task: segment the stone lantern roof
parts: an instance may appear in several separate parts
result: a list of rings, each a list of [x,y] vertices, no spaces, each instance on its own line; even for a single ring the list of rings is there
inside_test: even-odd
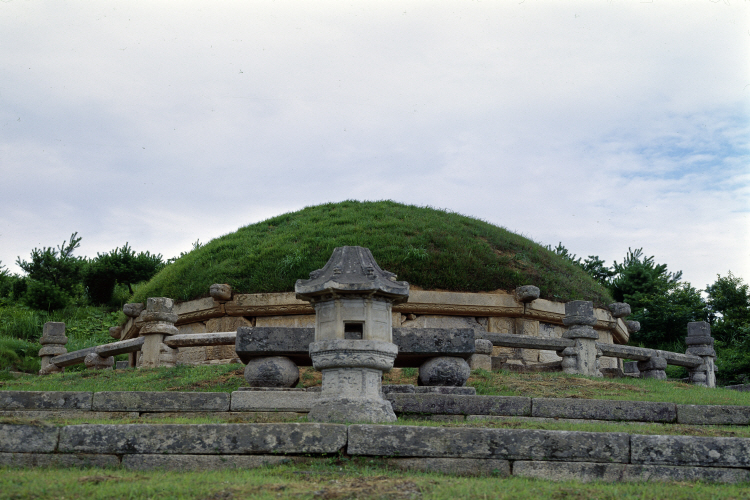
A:
[[[324,295],[363,294],[384,296],[389,298],[395,303],[403,302],[408,299],[409,291],[409,283],[404,281],[396,281],[396,275],[380,268],[368,248],[356,246],[346,246],[335,248],[331,257],[323,268],[310,273],[310,280],[296,280],[295,289],[297,299],[308,300],[314,300]]]

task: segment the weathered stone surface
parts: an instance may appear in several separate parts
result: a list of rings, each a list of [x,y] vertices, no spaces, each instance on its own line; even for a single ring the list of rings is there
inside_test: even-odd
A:
[[[314,328],[261,327],[238,327],[237,332],[235,350],[237,354],[244,363],[248,363],[253,357],[264,356],[283,356],[287,357],[300,366],[311,366],[312,362],[309,356],[309,346],[314,340]]]
[[[415,319],[405,321],[401,326],[402,328],[421,329],[451,330],[456,329],[460,330],[465,329],[471,329],[479,335],[487,330],[473,316],[450,316],[425,314],[425,315],[416,316]]]
[[[92,392],[56,391],[0,391],[0,409],[7,410],[42,410],[65,409],[88,410],[92,409]]]
[[[40,340],[40,344],[44,345],[53,344],[65,345],[68,340],[65,334],[65,323],[61,322],[46,322],[43,327],[43,334]]]
[[[403,394],[411,394],[415,393],[415,386],[407,384],[393,384],[391,385],[382,385],[382,391],[384,395],[391,394],[391,393],[396,394],[396,393]]]
[[[525,286],[520,286],[515,289],[515,295],[518,300],[523,303],[530,302],[539,298],[540,294],[540,290],[538,287],[531,285],[523,285]]]
[[[389,371],[393,366],[393,362],[398,352],[397,345],[387,342],[371,340],[328,339],[311,343],[309,347],[309,353],[312,358],[314,367],[318,370],[325,370],[331,368],[369,368],[374,370]],[[325,380],[323,384],[325,392]]]
[[[53,357],[49,361],[53,363],[57,366],[60,367],[70,366],[76,364],[82,363],[87,355],[96,351],[96,347],[91,347]]]
[[[500,346],[513,348],[534,349],[561,350],[567,347],[575,345],[575,341],[569,339],[557,338],[550,338],[523,336],[513,334],[491,333],[483,334],[483,338],[491,341],[494,346]]]
[[[656,355],[656,351],[655,350],[633,346],[619,345],[602,342],[597,342],[596,345],[602,352],[606,356],[611,356],[632,359],[638,361],[645,361]]]
[[[209,291],[210,296],[217,300],[222,301],[226,301],[231,300],[232,294],[232,287],[228,284],[211,284]]]
[[[298,421],[306,419],[307,412],[266,412],[262,411],[254,412],[236,412],[231,411],[222,413],[210,412],[164,412],[140,413],[140,419],[146,422],[150,421],[167,420],[177,418],[186,418],[195,419],[202,418],[225,419],[233,423],[248,422],[253,422],[258,423],[269,422]]]
[[[175,335],[179,333],[179,330],[175,327],[173,323],[165,321],[155,321],[151,322],[144,322],[139,332],[141,336],[157,334],[166,335]]]
[[[119,340],[122,334],[122,326],[113,326],[115,327],[110,327],[108,331],[109,331],[110,336],[114,339]]]
[[[135,418],[139,418],[139,412],[96,412],[88,410],[51,409],[49,410],[22,410],[4,411],[0,410],[0,416],[5,417],[14,417],[30,419],[39,419],[47,421],[54,419],[114,419]]]
[[[446,414],[475,415],[497,415],[530,416],[532,407],[531,398],[521,397],[487,396],[454,395],[440,394],[408,394],[390,393],[385,396],[391,401],[395,412],[400,413]]]
[[[625,317],[631,314],[631,308],[629,304],[621,302],[616,302],[609,305],[609,309],[612,314],[612,316],[616,318],[620,318]]]
[[[720,468],[686,467],[654,465],[609,464],[580,462],[523,461],[514,461],[513,466],[513,476],[534,478],[557,481],[575,481],[588,482],[593,481],[616,482],[669,481],[697,481],[727,483],[741,482],[750,479],[750,471],[738,469]]]
[[[643,464],[690,465],[709,467],[750,467],[750,438],[711,437],[679,436],[655,435],[651,436],[641,435],[631,435],[631,462]]]
[[[290,459],[284,456],[270,455],[198,455],[164,455],[142,454],[124,455],[122,463],[123,467],[132,470],[151,470],[155,469],[179,471],[196,471],[226,469],[249,469],[289,462]]]
[[[640,322],[631,320],[625,322],[627,329],[629,334],[637,333],[640,329],[641,327]]]
[[[691,346],[697,345],[702,346],[714,346],[714,338],[707,336],[704,337],[700,336],[694,336],[692,337],[688,336],[685,340],[686,345]]]
[[[255,318],[255,327],[280,327],[303,328],[315,328],[315,314],[310,315],[298,315],[276,316],[263,316]],[[401,323],[395,323],[395,325],[399,325]]]
[[[127,353],[140,351],[145,341],[145,337],[137,337],[139,338],[130,339],[103,345],[96,347],[95,352],[103,357],[114,356]]]
[[[309,421],[322,422],[355,423],[378,423],[395,422],[397,418],[389,401],[378,397],[343,398],[333,397],[322,397],[315,402],[308,415]]]
[[[433,386],[464,386],[469,377],[471,371],[468,364],[464,359],[455,357],[442,356],[440,357],[432,358],[422,364],[419,368],[419,375],[418,380],[420,385]]]
[[[89,369],[111,369],[114,365],[114,356],[103,357],[96,353],[89,353],[84,360],[85,366]]]
[[[482,339],[475,339],[475,353],[479,354],[492,355],[493,344],[490,340]]]
[[[173,348],[199,346],[204,346],[225,345],[234,346],[236,342],[236,332],[219,332],[217,333],[203,333],[181,334],[171,336],[164,339],[165,344]]]
[[[510,464],[507,460],[489,459],[451,458],[392,458],[385,461],[388,466],[402,470],[407,470],[425,472],[435,472],[443,474],[462,476],[489,476],[506,477],[510,475]]]
[[[596,319],[594,315],[593,303],[590,301],[570,301],[565,304],[565,316],[562,323],[566,326],[572,326],[576,325],[588,326],[596,324]]]
[[[231,317],[225,316],[209,319],[206,323],[206,329],[207,333],[226,332],[235,332],[242,327],[252,327],[252,322],[244,317],[238,316]]]
[[[349,438],[347,452],[351,455],[363,455],[417,457],[498,458],[502,459],[583,461],[598,462],[627,462],[629,458],[629,435],[624,433],[600,433],[514,429],[451,428],[400,426],[351,425],[349,429]]]
[[[145,304],[141,303],[128,303],[123,305],[123,313],[127,316],[132,318],[136,318],[143,312],[145,308]]]
[[[490,316],[501,315],[518,316],[523,314],[524,305],[516,300],[514,294],[503,293],[471,293],[410,290],[409,301],[401,304],[394,305],[394,311],[404,313],[449,316]]]
[[[67,353],[67,349],[63,346],[58,344],[50,344],[44,346],[39,350],[38,354],[41,358],[41,356],[58,356]]]
[[[231,394],[231,411],[300,411],[309,412],[311,408],[320,397],[321,393],[317,392],[275,391],[236,391]]]
[[[92,409],[96,411],[223,411],[229,410],[230,404],[230,396],[226,393],[196,392],[152,392],[130,391],[94,392]]]
[[[662,380],[666,380],[667,378],[665,371],[667,364],[667,360],[664,358],[657,355],[662,351],[657,351],[656,355],[645,361],[638,361],[637,365],[641,378],[652,378]]]
[[[393,343],[398,346],[399,354],[396,359],[394,366],[398,367],[407,366],[419,366],[427,358],[443,356],[453,356],[468,359],[475,351],[475,330],[468,328],[415,328],[403,327],[393,329]],[[405,322],[405,326],[411,322]]]
[[[115,467],[120,465],[120,459],[115,455],[93,454],[61,454],[39,453],[0,453],[0,466],[17,467],[27,468],[34,467]]]
[[[502,317],[492,316],[488,318],[488,324],[487,331],[491,333],[496,333],[513,334],[514,332],[515,318],[510,318]]]
[[[681,424],[706,425],[750,425],[750,406],[710,405],[677,405],[677,422]]]
[[[738,385],[732,385],[722,387],[725,389],[740,391],[743,392],[750,392],[750,384],[736,384]]]
[[[473,387],[439,386],[416,386],[414,392],[416,393],[423,394],[427,393],[432,394],[442,394],[465,395],[473,396],[476,395],[476,389]]]
[[[710,324],[704,321],[700,321],[696,322],[689,322],[687,326],[688,337],[710,337],[711,333]]]
[[[292,387],[296,385],[299,379],[299,368],[289,358],[280,356],[267,357],[251,359],[245,368],[244,377],[250,387]]]
[[[690,368],[696,368],[703,364],[703,359],[697,356],[667,351],[656,351],[660,357],[666,359],[668,364],[673,365],[682,366]]]
[[[515,318],[514,334],[535,337],[539,336],[539,321],[534,319],[530,319],[525,317]]]
[[[538,417],[566,418],[659,422],[675,422],[677,418],[676,404],[670,403],[631,401],[591,400],[561,398],[533,398],[531,404],[531,416]]]
[[[234,316],[266,316],[300,314],[314,314],[314,310],[309,302],[297,299],[294,292],[286,292],[284,293],[234,294],[232,300],[224,305],[227,314]]]
[[[59,451],[63,452],[86,453],[165,454],[224,454],[335,453],[342,449],[347,440],[347,426],[332,424],[286,423],[282,424],[204,424],[182,425],[178,424],[76,425],[63,427],[60,431]]]
[[[470,357],[468,361],[470,369],[473,370],[480,369],[488,371],[492,371],[492,359],[490,355],[484,354],[475,354]]]
[[[129,369],[130,365],[129,361],[125,360],[126,361],[116,361],[114,369],[118,370]]]
[[[20,425],[16,425],[0,424],[0,452],[19,452],[23,453],[44,452],[54,452],[57,445],[59,432],[59,428],[52,426]]]

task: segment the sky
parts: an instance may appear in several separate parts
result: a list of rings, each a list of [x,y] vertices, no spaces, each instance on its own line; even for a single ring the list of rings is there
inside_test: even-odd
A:
[[[149,2],[0,0],[0,262],[17,274],[16,258],[28,259],[32,248],[59,245],[75,231],[82,239],[77,254],[91,257],[123,245],[172,258],[192,246],[276,215],[327,202],[389,199],[404,203],[446,209],[497,224],[545,245],[562,243],[574,254],[621,262],[629,248],[639,248],[700,289],[730,271],[750,282],[750,1],[380,1]]]

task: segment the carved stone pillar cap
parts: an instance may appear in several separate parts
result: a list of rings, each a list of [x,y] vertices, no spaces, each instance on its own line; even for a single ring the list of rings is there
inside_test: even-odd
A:
[[[160,312],[171,313],[173,309],[174,303],[172,299],[164,297],[152,297],[147,299],[146,312]]]
[[[65,335],[65,323],[61,322],[48,322],[44,324],[43,330],[43,334],[40,340],[41,345],[54,344],[64,345],[68,342],[68,338]]]
[[[612,314],[612,316],[616,318],[620,318],[625,317],[631,314],[631,308],[629,304],[622,302],[616,302],[609,305],[609,309]]]
[[[564,326],[581,325],[593,325],[597,322],[593,309],[593,302],[589,301],[570,301],[565,304],[565,316],[563,319]]]
[[[641,328],[640,322],[630,320],[632,321],[626,321],[626,324],[628,331],[630,334],[637,333]]]
[[[538,287],[531,285],[523,285],[525,286],[520,286],[515,289],[515,294],[518,300],[525,303],[530,302],[539,298],[540,296],[540,290]]]
[[[371,340],[329,339],[310,343],[309,348],[309,354],[312,359],[314,368],[318,370],[334,368],[368,368],[385,371],[390,370],[398,353],[398,347],[394,344],[382,341]]]
[[[138,317],[145,308],[145,305],[142,303],[128,303],[123,305],[123,312],[126,316],[134,318]]]
[[[687,326],[687,337],[710,337],[711,333],[710,324],[704,321],[700,321],[698,322],[689,322]]]
[[[116,339],[120,339],[121,337],[122,331],[122,327],[120,326],[109,327],[109,333],[112,338]]]
[[[363,293],[388,297],[395,303],[403,302],[408,299],[409,291],[409,284],[404,281],[396,281],[396,275],[380,268],[368,248],[356,246],[336,247],[324,268],[310,272],[310,280],[296,280],[295,289],[297,298],[303,300],[315,300],[317,296],[332,294]]]
[[[212,284],[210,287],[210,296],[217,300],[222,301],[226,301],[231,300],[232,296],[232,287],[228,284]]]

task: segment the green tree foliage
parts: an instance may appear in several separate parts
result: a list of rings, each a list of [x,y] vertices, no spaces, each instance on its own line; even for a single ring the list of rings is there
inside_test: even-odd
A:
[[[716,340],[717,362],[719,369],[719,379],[725,383],[750,383],[750,287],[741,278],[733,276],[730,271],[726,277],[717,276],[716,282],[706,288],[709,317],[713,335]]]
[[[609,287],[611,278],[616,274],[615,270],[605,266],[605,261],[601,260],[598,256],[591,255],[584,259],[579,258],[574,254],[570,253],[566,247],[560,242],[553,250],[548,244],[547,248],[572,263],[580,267],[598,282],[605,287]]]
[[[34,308],[45,310],[54,310],[62,308],[69,304],[72,299],[80,294],[80,287],[82,271],[86,263],[85,259],[73,255],[74,250],[80,245],[81,238],[74,232],[68,241],[63,243],[55,249],[51,247],[36,248],[31,251],[31,261],[25,261],[18,258],[17,263],[27,274],[25,281],[26,289],[21,298],[25,303]]]
[[[98,254],[96,258],[90,260],[83,274],[83,283],[87,290],[88,295],[91,301],[96,304],[106,304],[111,300],[116,282],[127,285],[129,292],[133,293],[132,285],[149,279],[155,275],[164,265],[161,254],[152,254],[147,251],[136,254],[127,243],[120,248],[116,248],[108,253]]]

